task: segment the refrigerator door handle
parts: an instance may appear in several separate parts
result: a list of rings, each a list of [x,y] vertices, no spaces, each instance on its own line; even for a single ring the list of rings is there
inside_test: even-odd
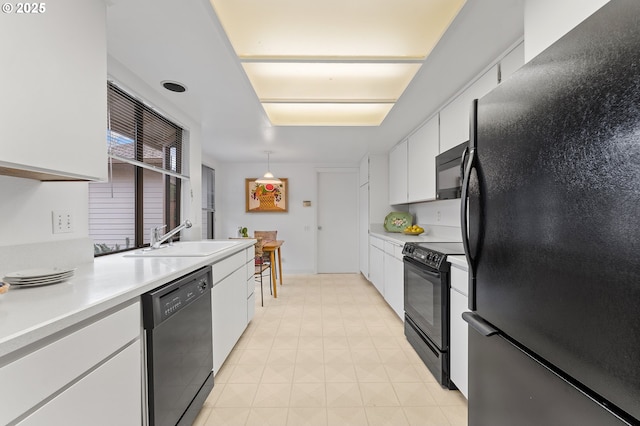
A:
[[[468,205],[468,193],[471,175],[471,171],[475,168],[476,157],[477,111],[478,100],[474,99],[472,103],[470,115],[470,134],[468,158],[464,171],[461,192],[461,226],[462,240],[466,258],[469,266],[469,309],[476,310],[476,299],[475,295],[476,283],[475,273],[476,267],[474,258],[471,254],[471,250],[468,232],[468,219],[467,215]]]
[[[463,312],[462,315],[463,320],[467,322],[469,325],[471,327],[483,336],[488,337],[493,335],[499,333],[499,330],[494,327],[478,315],[472,312]]]

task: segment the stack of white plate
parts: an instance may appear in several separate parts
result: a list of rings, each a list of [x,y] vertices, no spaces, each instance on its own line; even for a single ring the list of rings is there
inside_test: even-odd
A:
[[[40,286],[60,283],[67,280],[73,276],[75,269],[47,268],[41,268],[37,269],[33,269],[25,270],[9,273],[3,278],[3,281],[13,286],[21,287]]]

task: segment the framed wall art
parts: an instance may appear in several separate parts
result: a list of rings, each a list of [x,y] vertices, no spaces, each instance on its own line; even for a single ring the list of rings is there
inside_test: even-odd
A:
[[[246,212],[288,212],[288,178],[279,178],[283,182],[279,184],[262,184],[255,181],[259,178],[245,178],[245,184]]]

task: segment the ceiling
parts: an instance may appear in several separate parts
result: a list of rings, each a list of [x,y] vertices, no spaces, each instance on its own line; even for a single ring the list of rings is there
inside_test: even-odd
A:
[[[408,134],[435,111],[462,86],[479,73],[523,35],[523,0],[468,0],[461,11],[380,126],[347,126],[325,127],[303,126],[272,126],[263,109],[208,0],[107,0],[107,39],[109,55],[130,70],[202,127],[203,155],[218,162],[265,162],[265,151],[272,151],[272,163],[293,162],[306,162],[354,165],[368,152],[385,152]],[[173,93],[162,88],[160,82],[167,80],[182,82],[189,89],[184,93]]]

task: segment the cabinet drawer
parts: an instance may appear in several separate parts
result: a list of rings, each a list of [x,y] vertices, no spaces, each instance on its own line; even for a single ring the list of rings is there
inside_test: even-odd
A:
[[[128,347],[56,397],[18,424],[22,426],[55,425],[135,425],[139,423],[142,416],[141,403],[142,394],[141,387],[141,352],[140,341],[136,341]]]
[[[468,272],[462,269],[452,266],[451,269],[451,287],[456,290],[463,295],[468,296]]]
[[[214,285],[222,280],[238,269],[244,266],[246,262],[246,253],[243,251],[232,255],[232,256],[214,264],[212,268]]]
[[[255,280],[253,274],[247,281],[247,297],[249,297],[254,293],[255,289]]]
[[[0,412],[0,425],[8,423],[65,386],[122,347],[141,335],[141,322],[140,303],[136,302],[117,312],[96,321],[20,358],[15,361],[0,368],[0,393],[3,399],[3,408]]]
[[[375,247],[379,248],[380,250],[384,250],[384,240],[374,237],[370,237],[370,244]]]
[[[255,246],[250,246],[246,251],[246,260],[247,262],[252,261],[255,257]]]

